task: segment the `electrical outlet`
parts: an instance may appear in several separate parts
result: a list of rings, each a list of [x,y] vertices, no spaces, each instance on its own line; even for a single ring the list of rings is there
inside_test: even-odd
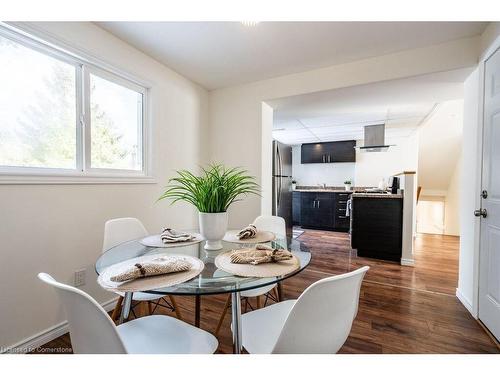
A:
[[[77,287],[85,285],[86,277],[86,269],[79,269],[81,270],[76,270],[74,273],[74,286]]]

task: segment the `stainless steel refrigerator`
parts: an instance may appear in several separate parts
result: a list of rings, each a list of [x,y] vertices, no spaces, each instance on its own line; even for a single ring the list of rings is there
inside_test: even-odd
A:
[[[272,214],[284,218],[286,225],[287,235],[292,236],[292,170],[292,150],[291,146],[285,145],[273,140],[273,201]]]

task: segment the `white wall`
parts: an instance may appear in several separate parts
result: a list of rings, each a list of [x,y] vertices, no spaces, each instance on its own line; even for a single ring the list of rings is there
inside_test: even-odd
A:
[[[385,152],[366,152],[356,151],[356,163],[306,164],[300,164],[301,152],[300,145],[293,146],[293,176],[297,181],[299,185],[315,185],[325,183],[330,186],[343,186],[344,181],[348,179],[352,180],[353,186],[376,187],[382,179],[387,180],[388,177],[404,171],[416,171],[418,159],[418,135],[415,131],[410,137],[386,137],[386,144],[396,145],[391,147]],[[363,146],[363,141],[358,139],[357,146]]]
[[[301,145],[296,145],[292,147],[292,176],[297,181],[297,185],[315,186],[316,185],[325,183],[329,186],[343,186],[346,180],[351,179],[354,187],[355,183],[354,177],[355,175],[355,163],[328,163],[324,164],[320,163],[316,164],[301,164]]]
[[[444,233],[447,235],[460,236],[460,208],[461,180],[462,157],[459,156],[452,174],[445,199],[445,210]]]
[[[263,134],[261,147],[262,177],[261,184],[264,189],[270,189],[268,190],[264,190],[262,194],[261,205],[261,211],[263,215],[272,215],[272,190],[272,174],[273,154],[272,145],[273,109],[267,103],[261,103],[262,107],[262,124]]]
[[[479,127],[479,99],[480,87],[479,80],[480,75],[478,68],[466,80],[464,86],[464,119],[463,134],[461,188],[460,222],[461,234],[460,239],[459,272],[457,295],[465,306],[470,310],[473,315],[477,317],[477,274],[479,235],[479,218],[474,217],[472,213],[479,205],[479,194],[481,183],[481,173],[479,168],[481,157],[481,131]]]
[[[413,134],[407,137],[386,137],[385,144],[393,145],[385,152],[363,152],[357,151],[355,171],[355,180],[357,186],[372,186],[377,187],[379,182],[383,179],[387,182],[387,178],[404,171],[416,171],[418,160],[418,135],[415,131]],[[364,141],[358,141],[356,145],[362,146]]]
[[[460,155],[462,146],[463,118],[463,100],[452,100],[440,104],[432,115],[419,129],[418,183],[427,194],[430,190],[437,191],[447,191]]]
[[[329,67],[228,88],[211,91],[209,96],[210,104],[210,159],[219,161],[232,165],[244,166],[261,181],[262,171],[261,149],[262,145],[262,109],[261,102],[267,100],[312,92],[413,76],[474,66],[477,62],[479,38],[469,38],[438,45],[410,50]],[[258,197],[252,197],[234,206],[230,211],[230,225],[237,227],[247,223],[260,213],[261,205]],[[267,191],[270,187],[264,187]]]
[[[102,303],[109,300],[114,296],[103,291],[96,283],[94,264],[101,251],[104,221],[111,218],[126,216],[138,217],[151,232],[159,231],[165,225],[188,228],[197,225],[194,209],[181,205],[171,206],[166,202],[154,203],[175,168],[196,168],[204,154],[202,139],[205,135],[208,98],[208,92],[91,23],[38,23],[34,26],[121,69],[152,83],[151,96],[152,113],[154,173],[158,181],[154,184],[76,185],[0,185],[0,241],[2,252],[2,271],[0,275],[0,347],[9,346],[63,321],[64,316],[54,291],[36,279],[37,273],[43,271],[50,273],[59,280],[72,284],[74,270],[87,268],[87,284],[82,288]]]

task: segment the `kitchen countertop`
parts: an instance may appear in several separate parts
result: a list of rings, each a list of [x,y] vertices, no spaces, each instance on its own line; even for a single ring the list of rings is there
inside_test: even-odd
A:
[[[324,187],[318,186],[316,186],[298,185],[294,191],[301,192],[324,192],[343,193],[347,192],[348,193],[352,193],[358,191],[363,191],[371,187],[363,187],[359,186],[351,187],[351,190],[345,190],[345,186],[328,186]]]
[[[404,195],[400,194],[385,194],[375,193],[357,192],[350,195],[354,198],[358,197],[359,198],[371,198],[390,199],[402,199]]]
[[[404,195],[400,194],[382,194],[378,193],[366,192],[366,189],[370,189],[368,188],[356,187],[348,191],[343,188],[339,187],[328,187],[324,188],[320,187],[312,187],[301,186],[293,190],[297,192],[332,193],[347,193],[352,194],[352,197],[376,198],[389,199],[402,199]]]
[[[341,193],[345,192],[349,193],[353,193],[355,191],[346,191],[345,189],[327,188],[321,188],[317,187],[319,188],[308,188],[306,189],[298,188],[292,191],[301,192],[326,192]]]

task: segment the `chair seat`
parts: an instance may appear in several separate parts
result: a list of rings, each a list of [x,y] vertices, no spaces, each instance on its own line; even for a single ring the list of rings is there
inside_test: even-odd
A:
[[[252,354],[270,354],[275,346],[289,313],[297,300],[287,300],[263,308],[246,313],[242,315],[242,344],[247,351]]]
[[[140,292],[134,292],[132,297],[134,301],[150,301],[157,300],[161,298],[165,297],[165,295],[148,293]],[[115,293],[119,295],[124,298],[125,293],[121,292],[119,292]]]
[[[211,354],[215,352],[218,346],[218,342],[214,335],[174,318],[162,315],[152,315],[127,322],[116,327],[121,338],[128,353],[135,354]]]
[[[276,285],[277,284],[270,284],[272,285],[265,286],[260,288],[248,290],[243,291],[240,293],[241,297],[255,297],[263,295],[267,293],[273,289]]]

